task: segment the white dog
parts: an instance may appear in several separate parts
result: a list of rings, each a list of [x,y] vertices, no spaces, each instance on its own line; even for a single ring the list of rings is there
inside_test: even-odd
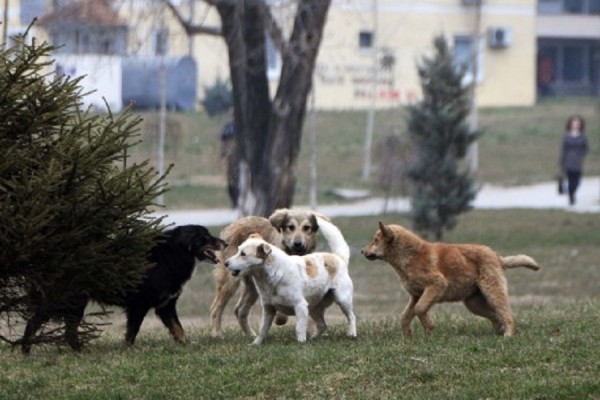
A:
[[[348,320],[347,334],[351,337],[356,337],[356,320],[353,311],[353,284],[348,272],[348,264],[350,252],[349,247],[339,229],[330,222],[317,216],[319,228],[332,249],[332,253],[313,253],[303,256],[291,256],[262,239],[259,235],[252,235],[240,245],[236,254],[225,261],[225,266],[236,276],[241,273],[250,274],[256,285],[263,308],[263,315],[260,330],[253,344],[262,344],[266,338],[276,312],[297,316],[296,333],[298,342],[305,342],[309,314],[316,323],[316,331],[312,338],[316,338],[323,334],[327,328],[324,317],[325,309],[334,302],[338,304]]]

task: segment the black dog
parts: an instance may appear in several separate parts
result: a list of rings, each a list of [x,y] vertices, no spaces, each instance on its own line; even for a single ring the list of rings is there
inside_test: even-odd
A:
[[[127,316],[127,328],[125,340],[128,345],[133,345],[142,323],[149,310],[153,307],[158,316],[177,342],[184,343],[185,335],[177,314],[176,305],[184,284],[190,279],[197,260],[217,264],[217,255],[213,252],[224,249],[227,244],[222,240],[211,235],[205,227],[197,225],[185,225],[166,231],[157,237],[148,257],[149,262],[157,264],[148,270],[142,282],[135,290],[125,295],[123,301],[113,305],[124,308]],[[79,350],[81,346],[78,337],[77,331],[84,314],[85,307],[90,299],[86,297],[74,299],[68,310],[54,310],[52,317],[58,314],[64,318],[66,327],[65,336],[67,342],[74,350]],[[41,326],[50,316],[37,314],[28,321],[21,343],[23,353],[29,353],[31,346],[30,339]],[[106,304],[100,299],[93,300]]]

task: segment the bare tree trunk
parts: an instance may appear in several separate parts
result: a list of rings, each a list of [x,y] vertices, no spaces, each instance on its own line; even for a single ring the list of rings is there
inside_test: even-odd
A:
[[[254,197],[255,175],[254,171],[262,164],[262,151],[268,144],[268,119],[271,109],[268,84],[265,69],[266,60],[264,43],[265,39],[265,25],[263,16],[255,2],[238,1],[240,2],[218,2],[216,6],[222,21],[222,32],[228,48],[230,69],[233,90],[235,117],[235,133],[242,164],[240,168],[240,183],[247,186],[239,188],[242,194],[239,205],[243,215],[254,214],[254,210],[247,207],[253,202],[248,197]]]
[[[308,96],[312,86],[313,72],[331,0],[299,0],[290,39],[286,41],[264,0],[203,0],[216,7],[221,19],[221,28],[192,25],[180,15],[177,8],[169,0],[164,0],[189,35],[202,34],[223,36],[228,48],[230,73],[233,89],[235,116],[235,133],[240,155],[240,209],[243,215],[270,215],[275,208],[292,206],[296,182],[296,163],[299,152]],[[278,87],[273,101],[271,101],[267,76],[265,37],[267,32],[281,53],[283,64]]]
[[[296,182],[296,163],[299,152],[304,120],[306,113],[306,101],[312,86],[312,75],[329,6],[330,0],[300,0],[291,35],[282,55],[283,63],[279,84],[273,102],[270,101],[266,68],[265,41],[267,17],[263,1],[215,2],[222,21],[222,31],[228,47],[235,109],[236,133],[242,159],[249,169],[249,194],[240,206],[243,214],[268,215],[275,209],[292,205]]]
[[[270,214],[275,208],[291,206],[293,199],[296,182],[296,164],[299,153],[304,121],[306,114],[307,99],[312,87],[313,72],[321,41],[327,14],[330,4],[330,0],[304,0],[299,3],[292,33],[289,41],[288,54],[284,54],[282,70],[277,92],[274,99],[270,122],[270,135],[273,139],[269,163],[270,183],[266,183],[263,187],[267,189],[268,197],[264,203],[258,202],[257,211],[263,214]]]

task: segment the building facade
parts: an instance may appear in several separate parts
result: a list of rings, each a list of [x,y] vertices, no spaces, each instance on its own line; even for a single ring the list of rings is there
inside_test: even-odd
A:
[[[599,80],[600,0],[333,0],[329,13],[315,70],[313,92],[317,109],[362,109],[370,107],[387,108],[411,103],[420,99],[420,84],[417,73],[417,64],[432,51],[434,36],[444,35],[453,49],[455,62],[470,67],[464,83],[477,81],[478,106],[529,106],[544,96],[567,95],[585,95],[600,96]],[[121,38],[126,31],[126,44],[116,40],[114,46],[107,44],[107,39],[93,41],[111,55],[125,54],[129,57],[155,57],[165,54],[169,57],[191,56],[197,63],[197,94],[202,99],[205,88],[229,76],[228,53],[222,38],[215,36],[188,37],[174,16],[163,9],[160,2],[152,0],[10,0],[9,24],[11,32],[22,30],[28,20],[42,10],[49,12],[74,2],[105,2],[129,25],[118,32]],[[193,24],[218,27],[220,21],[215,9],[207,3],[193,0],[173,0],[183,16]],[[291,29],[296,1],[273,1],[273,14],[284,32]],[[277,84],[281,59],[265,34],[268,57],[268,75],[274,88]],[[55,40],[68,33],[45,30],[38,35],[48,35]]]
[[[420,98],[420,84],[417,72],[417,63],[432,51],[434,36],[444,35],[454,50],[456,63],[472,64],[473,43],[477,42],[478,100],[479,106],[525,106],[535,104],[536,97],[536,0],[483,0],[478,24],[476,1],[472,0],[333,0],[328,16],[314,76],[314,88],[315,104],[318,109],[362,109],[373,106],[383,108],[412,103]],[[217,76],[226,77],[228,72],[226,49],[218,38],[196,39],[195,51],[199,56],[200,76],[204,86],[212,84]],[[294,11],[290,9],[289,2],[281,2],[280,8],[274,7],[273,12],[283,30],[290,28]],[[269,76],[273,85],[277,84],[278,72],[281,62],[273,47],[267,41]],[[202,20],[208,25],[219,23],[215,10],[201,9]],[[476,31],[479,40],[474,40]]]
[[[537,92],[540,97],[568,95],[600,96],[600,0],[539,0],[536,34],[537,40]]]
[[[417,64],[432,51],[434,36],[444,35],[453,49],[456,63],[470,65],[469,71],[473,71],[473,50],[477,51],[477,74],[478,102],[480,106],[532,105],[535,101],[535,0],[486,0],[479,9],[473,0],[438,0],[432,1],[392,0],[350,0],[334,1],[328,20],[315,78],[317,105],[326,108],[365,108],[373,102],[383,107],[411,103],[420,97],[420,84],[417,72]],[[467,72],[467,81],[473,80],[472,72]]]

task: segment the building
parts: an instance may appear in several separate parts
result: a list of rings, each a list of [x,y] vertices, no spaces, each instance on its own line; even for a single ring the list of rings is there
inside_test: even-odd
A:
[[[473,45],[477,47],[477,68],[478,102],[480,106],[527,106],[535,103],[535,0],[485,0],[480,8],[471,0],[434,0],[424,1],[402,0],[350,0],[334,1],[328,20],[317,68],[315,84],[318,106],[326,108],[362,108],[370,106],[374,94],[376,104],[384,107],[411,103],[420,97],[420,85],[416,67],[420,60],[431,51],[435,35],[444,35],[453,48],[456,63],[469,65],[469,71],[473,71],[472,58]],[[467,72],[467,81],[473,81],[472,73]]]
[[[373,106],[383,108],[412,103],[420,98],[420,85],[416,67],[418,62],[432,51],[433,38],[442,33],[453,47],[456,63],[470,66],[466,81],[477,80],[478,106],[526,106],[534,104],[541,97],[559,95],[585,95],[600,96],[599,82],[600,0],[333,0],[326,25],[314,76],[315,106],[320,109],[363,109]],[[213,85],[219,79],[228,79],[228,53],[222,38],[213,36],[188,37],[172,13],[162,11],[159,1],[148,0],[10,0],[10,31],[22,30],[31,16],[44,10],[49,13],[73,3],[104,3],[128,26],[108,29],[119,38],[107,39],[107,25],[88,40],[87,45],[100,53],[120,56],[124,53],[129,57],[155,57],[163,54],[176,58],[190,56],[197,60],[197,94],[201,98],[205,88]],[[193,0],[173,0],[183,16],[193,24],[218,27],[220,22],[216,10],[206,3]],[[284,31],[291,28],[295,2],[273,2],[273,14]],[[80,36],[79,45],[63,26],[60,35],[48,28],[47,33],[52,41],[65,42],[64,51],[85,53],[85,41]],[[273,45],[265,38],[268,54],[268,75],[274,87],[277,83],[281,61]],[[16,20],[20,20],[20,28],[12,28]],[[125,46],[122,40],[124,31],[127,37]]]
[[[330,9],[316,66],[314,84],[315,104],[318,109],[364,109],[374,104],[380,108],[412,103],[420,97],[420,85],[416,67],[418,62],[431,51],[434,36],[444,34],[454,49],[457,63],[471,64],[474,32],[477,28],[477,8],[475,0],[334,0]],[[478,56],[477,62],[478,102],[480,106],[525,106],[534,104],[536,100],[536,0],[484,0],[481,9],[477,44]],[[227,77],[227,52],[219,38],[196,39],[195,53],[204,55],[200,64],[200,75],[204,86],[212,85],[217,76]],[[278,8],[274,6],[273,13],[284,31],[289,30],[294,12],[286,1]],[[269,77],[273,85],[277,84],[278,72],[281,62],[274,48],[267,39]],[[218,17],[213,9],[201,8],[196,11],[207,25],[218,24]]]
[[[21,26],[17,28],[17,33],[23,32],[33,19],[37,18],[32,35],[58,46],[54,55],[57,74],[83,78],[79,81],[84,93],[83,102],[85,106],[92,106],[99,110],[106,110],[106,105],[114,112],[120,111],[124,105],[132,104],[139,109],[159,109],[163,95],[168,109],[186,110],[195,109],[197,102],[197,66],[192,57],[176,56],[177,50],[188,47],[180,45],[182,40],[170,40],[169,29],[177,33],[176,21],[162,18],[163,3],[140,0],[113,1],[107,0],[21,0],[19,12]],[[179,39],[186,39],[179,26]],[[166,81],[161,87],[161,75]]]
[[[69,3],[39,17],[38,23],[46,32],[49,37],[50,42],[60,46],[57,50],[57,54],[74,54],[78,55],[89,54],[116,55],[126,55],[128,39],[128,23],[112,8],[107,0],[94,0],[96,1],[75,2]]]
[[[539,0],[536,32],[537,42],[537,93],[539,97],[564,95],[600,96],[600,0]]]
[[[43,28],[49,42],[58,46],[55,53],[56,74],[83,77],[80,83],[86,94],[83,99],[84,104],[102,110],[107,106],[115,113],[123,108],[122,93],[122,57],[127,53],[128,23],[114,11],[107,0],[55,3],[55,8],[39,17],[32,14],[32,10],[38,12],[43,10],[44,1],[29,1],[30,8],[24,9],[25,19],[38,18],[37,26]]]

